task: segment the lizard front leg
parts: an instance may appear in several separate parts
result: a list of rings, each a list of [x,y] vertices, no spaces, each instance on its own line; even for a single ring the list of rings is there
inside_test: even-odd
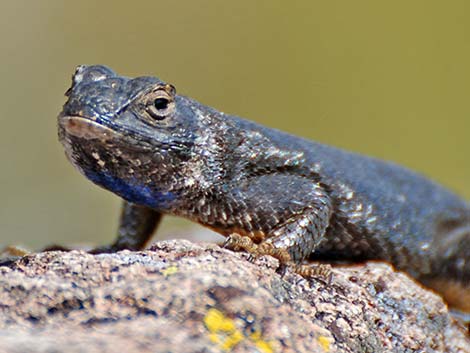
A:
[[[154,210],[147,207],[124,201],[122,207],[118,232],[118,236],[113,244],[93,249],[89,252],[94,253],[103,253],[114,252],[125,249],[132,250],[141,250],[152,236],[161,219],[162,214]]]
[[[299,263],[310,255],[321,242],[328,226],[332,212],[331,201],[327,191],[320,183],[299,175],[278,173],[253,177],[243,182],[240,186],[232,191],[229,197],[239,210],[235,218],[243,220],[250,219],[251,223],[242,222],[235,228],[244,230],[242,235],[233,235],[228,238],[227,245],[232,248],[243,249],[255,255],[271,255],[279,259],[281,263]]]
[[[270,237],[265,240],[260,244],[260,248],[269,251],[270,248],[275,249],[284,249],[290,255],[290,259],[295,262],[299,262],[308,257],[322,241],[326,230],[329,224],[329,220],[331,213],[331,207],[328,199],[323,197],[317,200],[317,204],[304,209],[301,214],[297,214],[278,227],[271,233]]]

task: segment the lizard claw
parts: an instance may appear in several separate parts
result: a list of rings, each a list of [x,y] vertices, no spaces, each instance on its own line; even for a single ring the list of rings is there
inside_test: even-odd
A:
[[[226,237],[222,245],[222,247],[227,249],[234,250],[235,250],[236,238],[235,236],[239,234],[233,233]]]
[[[257,247],[253,242],[248,236],[243,236],[237,233],[233,233],[228,236],[227,237],[223,244],[223,247],[231,250],[236,251],[244,250],[251,253],[255,251]]]
[[[249,253],[247,259],[248,262],[253,263],[255,262],[258,257],[258,256],[255,255],[257,254]]]
[[[259,252],[259,246],[254,243],[252,239],[247,236],[243,236],[237,233],[231,233],[226,239],[223,245],[224,247],[234,251],[245,251],[249,254],[247,260],[252,263],[260,256],[264,254]]]

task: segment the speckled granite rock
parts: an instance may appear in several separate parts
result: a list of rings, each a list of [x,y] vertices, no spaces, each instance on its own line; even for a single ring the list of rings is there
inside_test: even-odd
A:
[[[246,254],[228,251],[213,244],[198,245],[187,241],[177,240],[156,243],[148,251],[136,252],[124,251],[116,254],[90,255],[83,252],[50,252],[27,256],[8,267],[0,267],[0,352],[248,352],[470,352],[470,342],[452,321],[441,299],[417,285],[404,274],[396,273],[386,264],[372,263],[364,266],[335,268],[332,284],[316,278],[308,281],[288,271],[283,278],[275,272],[277,261],[268,257],[259,258],[253,263],[248,262]]]

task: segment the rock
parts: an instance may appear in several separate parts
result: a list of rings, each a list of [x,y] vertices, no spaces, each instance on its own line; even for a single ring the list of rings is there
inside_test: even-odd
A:
[[[245,253],[235,253],[212,244],[195,244],[182,240],[157,242],[148,251],[134,252],[124,251],[114,254],[91,255],[81,251],[40,253],[26,256],[12,264],[0,268],[0,352],[202,352],[470,352],[470,342],[454,323],[440,297],[419,286],[404,274],[395,272],[387,264],[373,263],[359,266],[334,268],[331,283],[325,278],[304,279],[288,269],[282,277],[276,272],[277,260],[265,256],[249,263]]]

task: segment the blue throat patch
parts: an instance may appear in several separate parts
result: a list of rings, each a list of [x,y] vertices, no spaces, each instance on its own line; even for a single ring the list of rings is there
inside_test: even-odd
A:
[[[123,180],[107,173],[97,173],[89,171],[91,172],[86,172],[86,177],[96,184],[105,188],[120,196],[124,199],[130,202],[156,209],[168,209],[176,198],[176,194],[169,192],[162,192],[155,188],[143,185],[133,180]]]

